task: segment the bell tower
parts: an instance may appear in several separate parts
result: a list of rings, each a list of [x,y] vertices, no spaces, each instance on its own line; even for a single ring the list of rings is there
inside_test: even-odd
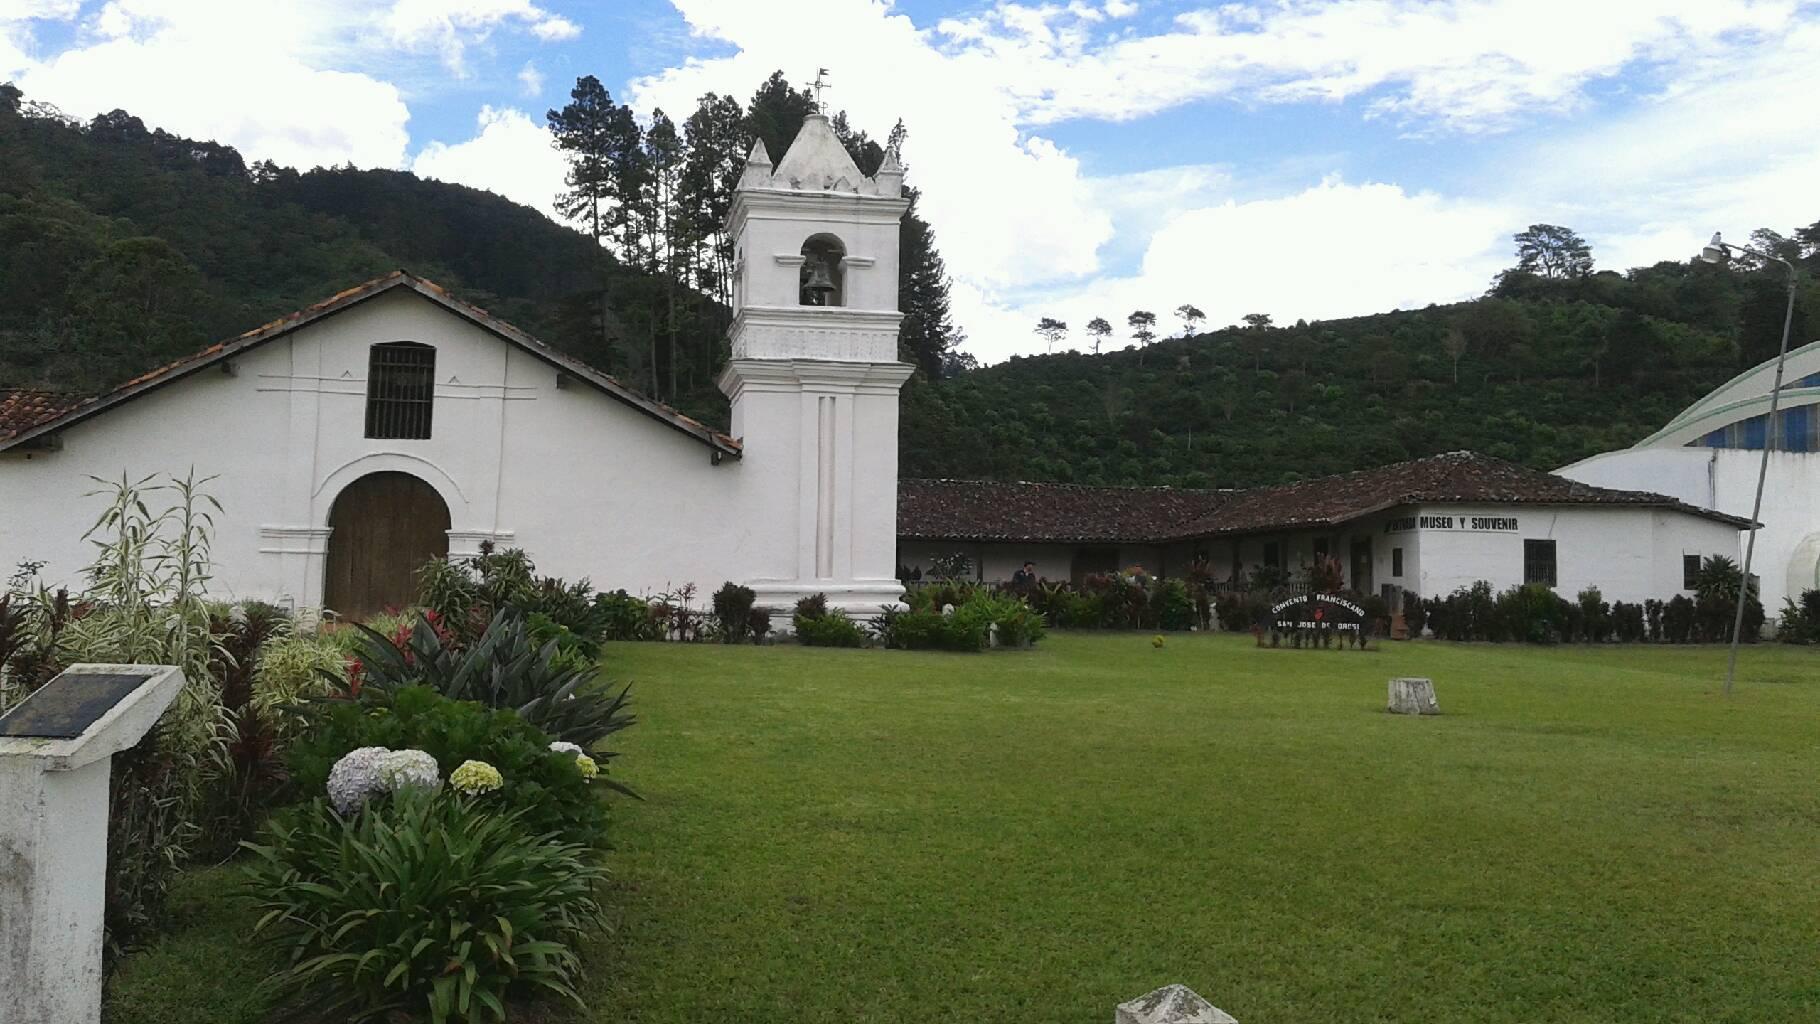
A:
[[[903,170],[891,153],[873,178],[863,177],[822,114],[814,113],[774,168],[761,141],[755,143],[731,205],[729,230],[735,245],[730,360],[717,383],[732,402],[732,433],[741,438],[742,559],[759,604],[787,614],[800,597],[825,592],[830,604],[861,620],[902,597],[895,572],[899,389],[913,368],[897,360],[899,229],[908,202],[900,195]]]

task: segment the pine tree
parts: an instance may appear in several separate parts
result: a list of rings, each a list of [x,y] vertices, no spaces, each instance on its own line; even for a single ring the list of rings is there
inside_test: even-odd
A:
[[[565,175],[566,190],[555,197],[556,211],[568,220],[583,222],[597,242],[603,239],[603,207],[614,199],[610,179],[612,121],[616,108],[608,92],[595,76],[580,77],[571,92],[571,102],[560,110],[548,110],[546,117],[557,147],[565,153],[569,165]]]

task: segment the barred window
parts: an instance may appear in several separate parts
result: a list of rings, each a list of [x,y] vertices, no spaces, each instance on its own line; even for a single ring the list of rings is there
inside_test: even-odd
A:
[[[365,417],[365,437],[379,439],[428,439],[431,435],[435,368],[435,350],[432,346],[411,342],[375,344],[370,350]]]
[[[1557,562],[1556,541],[1552,539],[1525,539],[1524,544],[1524,583],[1529,584],[1542,584],[1553,588],[1557,583]]]
[[[1392,558],[1391,575],[1398,578],[1402,577],[1404,573],[1403,564],[1403,550],[1400,546],[1392,549]]]
[[[1697,554],[1685,554],[1683,558],[1683,590],[1692,591],[1697,588],[1697,582],[1702,563],[1701,556]]]

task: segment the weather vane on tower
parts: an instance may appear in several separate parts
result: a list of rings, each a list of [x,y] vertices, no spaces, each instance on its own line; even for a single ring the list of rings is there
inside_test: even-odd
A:
[[[824,89],[832,86],[825,79],[830,73],[829,69],[823,67],[819,69],[813,85],[816,109],[817,113],[825,113],[825,107],[822,95]]]

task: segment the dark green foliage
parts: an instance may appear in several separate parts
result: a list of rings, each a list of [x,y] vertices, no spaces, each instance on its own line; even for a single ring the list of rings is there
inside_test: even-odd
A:
[[[934,610],[906,611],[888,609],[870,623],[880,644],[888,648],[908,650],[939,650],[965,652],[978,652],[987,649],[989,621],[977,612],[963,612],[960,608],[948,616]]]
[[[1181,579],[1169,578],[1157,581],[1150,595],[1150,614],[1158,629],[1170,631],[1181,631],[1191,629],[1196,623],[1196,611],[1186,583]]]
[[[1071,353],[1015,358],[930,388],[914,382],[904,391],[902,470],[905,476],[1054,481],[1101,485],[1247,486],[1285,482],[1465,448],[1549,470],[1591,454],[1631,445],[1742,368],[1774,355],[1784,306],[1781,272],[1667,262],[1623,274],[1581,272],[1571,239],[1561,239],[1560,258],[1537,250],[1537,272],[1507,274],[1491,297],[1464,303],[1291,326],[1232,327],[1097,356]],[[1805,230],[1792,252],[1805,269],[1820,272],[1819,226]],[[1802,318],[1820,297],[1808,284],[1797,307],[1797,337]]]
[[[712,605],[719,629],[719,635],[722,643],[739,643],[751,639],[762,639],[762,633],[757,637],[753,636],[753,613],[757,594],[750,588],[728,581],[712,595]],[[768,615],[765,626],[768,631]]]
[[[1695,629],[1697,620],[1695,602],[1685,595],[1678,594],[1669,600],[1664,607],[1662,615],[1662,629],[1663,639],[1672,643],[1683,643],[1692,642],[1697,639]]]
[[[499,813],[494,794],[471,798],[406,790],[388,800],[370,804],[352,819],[342,819],[320,798],[273,822],[258,845],[248,844],[247,895],[261,914],[256,933],[279,950],[286,963],[269,981],[293,1007],[324,1019],[362,1021],[389,1020],[394,1013],[426,1014],[430,1021],[504,1021],[507,997],[553,993],[579,1006],[581,964],[574,946],[604,923],[595,891],[606,875],[587,849],[540,834],[517,813]]]
[[[1742,570],[1733,560],[1715,555],[1705,558],[1695,580],[1695,626],[1700,642],[1730,642],[1737,615],[1739,592],[1742,586]],[[1741,636],[1744,642],[1754,642],[1760,638],[1766,615],[1753,582],[1745,599]]]
[[[1643,605],[1620,601],[1613,603],[1611,611],[1613,634],[1620,643],[1637,643],[1649,639],[1649,632],[1645,619],[1645,609]]]
[[[1404,591],[1402,601],[1402,608],[1406,626],[1411,637],[1419,637],[1427,623],[1426,605],[1415,591]]]
[[[654,617],[648,600],[630,595],[626,590],[611,591],[595,594],[593,604],[602,624],[601,635],[604,641],[637,641],[661,639],[661,632]]]
[[[867,638],[866,632],[842,611],[828,609],[826,595],[818,593],[798,600],[791,622],[798,641],[807,646],[844,647],[851,648],[864,646]]]
[[[426,615],[416,620],[402,646],[365,626],[355,654],[362,667],[361,703],[382,705],[404,687],[426,686],[450,700],[479,702],[491,708],[511,710],[541,731],[594,752],[605,737],[635,723],[636,719],[625,711],[630,686],[615,695],[599,678],[592,661],[564,656],[561,636],[538,645],[522,613],[508,607],[498,612],[481,636],[465,649],[446,640]],[[615,755],[602,751],[594,755],[603,760]]]
[[[1809,644],[1820,643],[1820,589],[1810,589],[1802,592],[1799,604],[1793,598],[1785,598],[1785,604],[1778,621],[1777,638],[1780,642]]]
[[[1578,635],[1580,639],[1593,643],[1604,642],[1612,630],[1612,606],[1604,601],[1598,588],[1594,587],[1582,591],[1577,595]]]
[[[599,786],[612,785],[602,774],[592,784],[584,779],[572,755],[549,751],[550,736],[511,712],[487,708],[475,702],[450,700],[425,686],[409,686],[394,692],[388,707],[343,700],[323,705],[306,736],[292,750],[288,758],[297,792],[309,798],[323,794],[334,762],[353,749],[370,746],[423,750],[435,758],[444,778],[465,760],[481,760],[498,769],[507,783],[495,796],[501,805],[523,813],[523,827],[534,833],[559,832],[566,841],[595,845],[605,841],[606,805]],[[591,752],[591,756],[605,768],[604,755]]]

